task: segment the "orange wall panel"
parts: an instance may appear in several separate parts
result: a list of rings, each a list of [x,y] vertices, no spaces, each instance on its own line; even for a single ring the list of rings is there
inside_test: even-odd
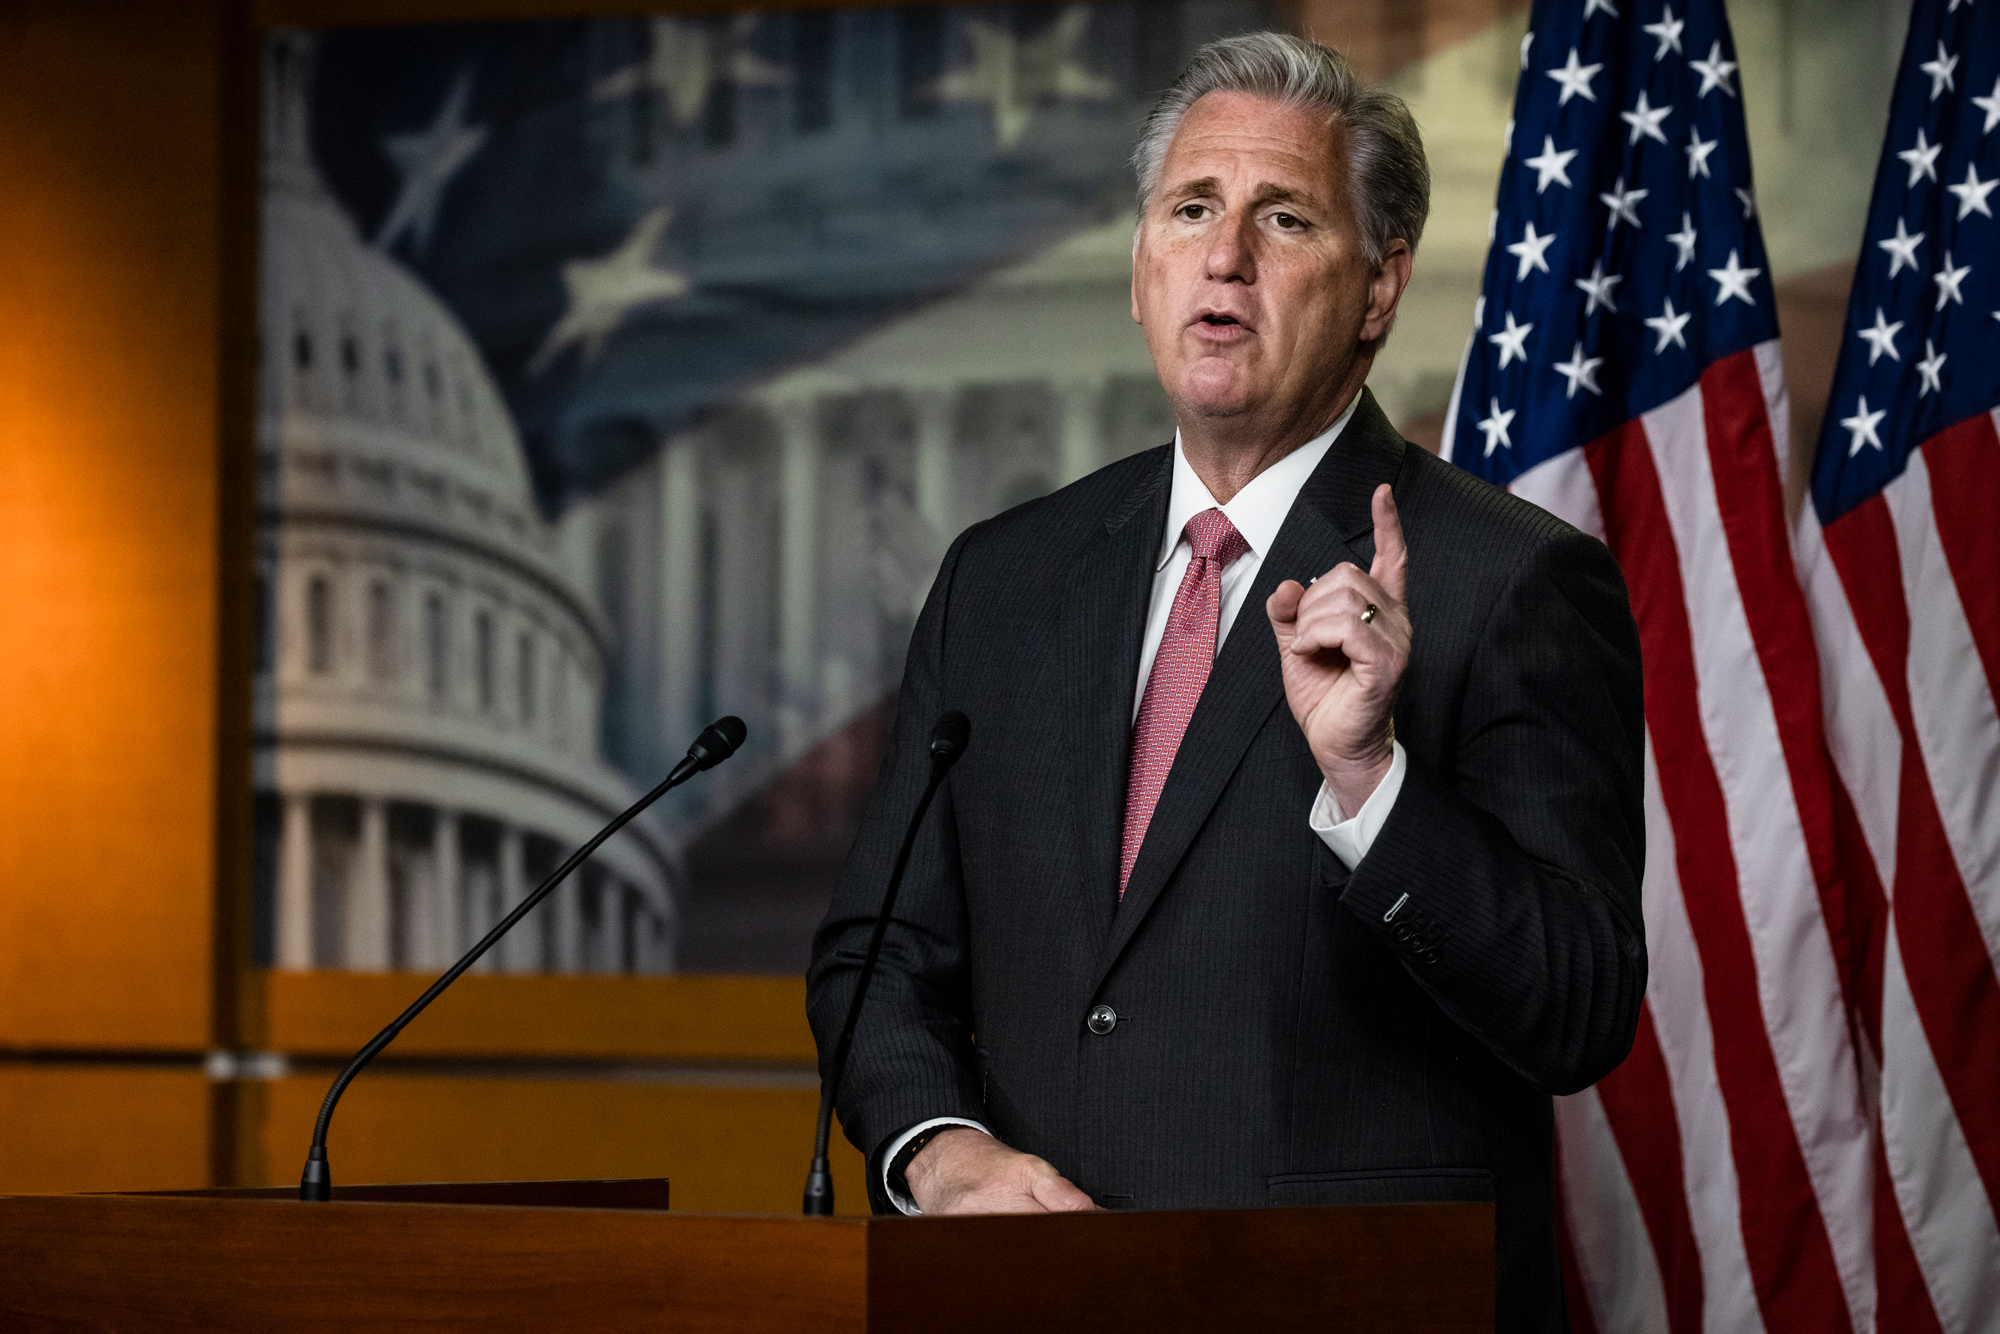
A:
[[[210,1091],[208,1081],[200,1071],[0,1064],[0,1193],[54,1193],[191,1188],[209,1184]]]
[[[669,1177],[673,1209],[689,1211],[796,1214],[800,1207],[817,1109],[817,1089],[733,1087],[496,1077],[453,1077],[370,1071],[354,1081],[341,1103],[327,1144],[337,1199],[340,1183]],[[291,1076],[268,1085],[262,1149],[266,1185],[296,1184],[329,1075]],[[839,1213],[866,1214],[862,1158],[835,1129],[833,1164]]]
[[[219,30],[210,6],[29,3],[0,8],[0,383],[0,943],[0,1046],[196,1048],[206,1044],[209,1019],[217,621]]]
[[[579,977],[471,975],[462,977],[396,1039],[396,1056],[486,1056],[752,1064],[814,1064],[818,1058],[806,1017],[803,977],[696,975],[664,977]],[[262,975],[269,1016],[264,1046],[287,1053],[346,1057],[410,1005],[434,979],[429,974],[270,973]]]

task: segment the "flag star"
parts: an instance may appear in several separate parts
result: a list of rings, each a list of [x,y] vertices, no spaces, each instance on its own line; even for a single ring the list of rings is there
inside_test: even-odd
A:
[[[1914,186],[1921,178],[1928,177],[1935,182],[1938,178],[1934,166],[1943,145],[1927,143],[1924,131],[1919,127],[1915,146],[1895,155],[1909,165],[1909,175],[1905,187]]]
[[[1691,130],[1690,141],[1684,150],[1688,158],[1688,170],[1690,180],[1697,175],[1707,178],[1710,174],[1707,160],[1720,141],[1703,141],[1696,128]]]
[[[1617,178],[1612,192],[1600,194],[1599,199],[1612,210],[1608,231],[1614,231],[1621,219],[1637,229],[1642,226],[1636,212],[1636,204],[1650,193],[1645,189],[1626,190],[1623,175]]]
[[[1632,127],[1627,144],[1636,144],[1641,137],[1650,137],[1664,144],[1668,142],[1661,126],[1665,118],[1673,113],[1671,104],[1656,108],[1650,106],[1646,92],[1641,90],[1638,100],[1633,110],[1619,112],[1620,117]]]
[[[1840,425],[1851,432],[1850,457],[1856,455],[1864,444],[1871,445],[1880,452],[1884,447],[1875,428],[1886,414],[1884,410],[1869,411],[1865,395],[1859,397],[1856,414],[1840,420]]]
[[[1741,187],[1733,189],[1735,194],[1741,202],[1746,220],[1754,216],[1756,209],[1754,195],[1750,189]]]
[[[563,263],[561,271],[569,306],[527,364],[530,376],[541,375],[570,345],[578,345],[585,365],[594,360],[628,314],[639,307],[684,296],[693,288],[685,274],[655,265],[652,258],[668,230],[674,212],[671,206],[661,204],[642,217],[624,242],[603,258],[578,258]]]
[[[1579,386],[1594,394],[1602,395],[1596,380],[1597,368],[1604,362],[1602,357],[1584,358],[1582,345],[1579,339],[1575,345],[1571,359],[1567,362],[1553,363],[1554,370],[1564,375],[1567,381],[1566,398],[1572,399]]]
[[[1529,65],[1530,52],[1536,35],[1531,31],[1523,35],[1520,47],[1520,68],[1525,71]]]
[[[1655,57],[1656,61],[1662,59],[1669,49],[1678,54],[1682,53],[1680,37],[1686,22],[1675,18],[1670,4],[1664,7],[1664,17],[1660,22],[1643,26],[1641,30],[1655,37],[1659,44]]]
[[[1010,25],[973,20],[966,24],[971,64],[943,72],[928,85],[929,93],[941,100],[990,107],[996,146],[1007,152],[1019,146],[1035,113],[1051,102],[1061,101],[1107,101],[1117,92],[1111,79],[1089,68],[1081,47],[1088,34],[1090,15],[1082,6],[1061,8],[1055,21],[1038,36],[1019,35]]]
[[[1990,218],[1994,217],[1986,199],[2000,183],[2000,176],[1981,181],[1977,176],[1975,166],[1968,162],[1966,178],[1963,183],[1945,187],[1960,200],[1957,220],[1963,220],[1972,212],[1976,211]]]
[[[1661,316],[1645,318],[1643,323],[1656,331],[1659,340],[1655,349],[1656,355],[1664,350],[1670,342],[1676,344],[1685,349],[1687,345],[1682,331],[1691,318],[1691,312],[1676,312],[1669,297],[1664,302]]]
[[[1617,309],[1613,290],[1623,279],[1623,275],[1605,275],[1601,258],[1594,262],[1591,274],[1587,277],[1574,280],[1575,286],[1587,294],[1586,318],[1593,314],[1599,305],[1615,313]]]
[[[2000,124],[2000,77],[1996,77],[1993,94],[1983,97],[1975,96],[1970,99],[1972,103],[1980,108],[1986,115],[1982,128],[1982,136],[1995,128],[1996,124]]]
[[[1582,20],[1587,21],[1594,13],[1601,12],[1612,18],[1621,17],[1611,0],[1585,0],[1585,7]]]
[[[468,69],[459,74],[431,125],[420,131],[387,135],[381,146],[402,177],[398,194],[377,232],[375,244],[386,251],[407,232],[415,250],[422,251],[428,246],[447,188],[457,173],[485,142],[489,128],[466,121],[472,89],[472,71]]]
[[[1478,428],[1485,436],[1484,455],[1490,457],[1499,445],[1512,449],[1508,428],[1516,415],[1515,409],[1502,411],[1495,396],[1490,400],[1489,415],[1477,423]]]
[[[1544,149],[1539,156],[1523,160],[1525,165],[1535,170],[1538,174],[1537,193],[1541,194],[1552,180],[1557,181],[1569,188],[1572,184],[1567,172],[1567,166],[1578,154],[1578,150],[1566,150],[1559,152],[1554,148],[1551,136],[1545,135]]]
[[[1562,89],[1558,107],[1566,105],[1571,98],[1579,95],[1592,102],[1596,100],[1591,87],[1591,79],[1604,68],[1602,64],[1581,65],[1578,61],[1578,50],[1572,46],[1565,67],[1546,71],[1548,77],[1558,82]]]
[[[698,122],[717,85],[741,87],[778,87],[789,81],[786,71],[756,55],[747,44],[758,20],[755,14],[746,13],[735,16],[726,35],[714,31],[706,22],[656,16],[648,21],[650,54],[646,58],[611,71],[593,83],[590,94],[593,101],[612,101],[639,96],[655,97],[673,125],[684,129]]]
[[[1689,66],[1701,75],[1702,81],[1697,93],[1697,99],[1704,96],[1713,89],[1719,88],[1727,95],[1733,97],[1737,94],[1728,80],[1738,67],[1736,62],[1722,59],[1719,39],[1712,43],[1711,51],[1707,59],[1690,61]]]
[[[1761,267],[1740,267],[1737,250],[1731,249],[1724,268],[1707,271],[1710,277],[1719,284],[1715,302],[1718,307],[1732,297],[1739,298],[1746,304],[1754,307],[1756,303],[1749,290],[1749,281],[1762,273]]]
[[[1928,337],[1925,342],[1926,357],[1915,364],[1921,378],[1919,396],[1923,397],[1934,391],[1941,393],[1941,370],[1947,359],[1946,354],[1936,351]]]
[[[1526,361],[1525,340],[1534,327],[1534,323],[1518,324],[1509,310],[1505,314],[1506,328],[1491,336],[1487,340],[1500,348],[1500,368],[1504,369],[1514,358]]]
[[[1680,272],[1693,258],[1698,233],[1692,225],[1690,214],[1684,210],[1682,231],[1669,234],[1665,239],[1677,246],[1678,254],[1674,271]]]
[[[1519,261],[1517,282],[1524,280],[1532,269],[1538,269],[1546,273],[1550,271],[1545,258],[1545,253],[1556,237],[1556,233],[1536,234],[1533,221],[1526,224],[1522,241],[1504,247],[1508,253],[1515,255]]]
[[[1944,255],[1942,269],[1933,276],[1933,282],[1939,287],[1935,310],[1942,311],[1948,302],[1963,303],[1960,285],[1971,270],[1969,265],[1953,268],[1951,251],[1947,250]]]
[[[1937,44],[1937,55],[1935,59],[1920,64],[1918,68],[1932,78],[1930,100],[1934,101],[1945,91],[1956,91],[1953,75],[1958,61],[1958,56],[1948,54],[1941,39]]]
[[[1916,249],[1924,241],[1926,233],[1920,232],[1913,234],[1908,232],[1903,219],[1898,218],[1896,223],[1897,235],[1877,242],[1878,247],[1888,252],[1891,257],[1891,267],[1888,276],[1893,279],[1903,267],[1919,268],[1916,257]]]
[[[1900,362],[1900,355],[1895,343],[1895,335],[1904,327],[1903,322],[1887,322],[1884,312],[1879,306],[1874,326],[1857,329],[1857,335],[1870,345],[1869,364],[1872,368],[1882,355],[1886,354],[1894,361]]]
[[[1961,4],[1970,4],[1972,0],[1949,0],[1947,8],[1947,14],[1954,13]]]

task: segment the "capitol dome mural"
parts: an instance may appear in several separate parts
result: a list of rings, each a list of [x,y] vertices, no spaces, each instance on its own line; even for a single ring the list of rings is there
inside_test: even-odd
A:
[[[609,627],[575,555],[538,510],[517,432],[476,348],[448,309],[394,258],[367,244],[311,164],[306,127],[312,46],[301,39],[273,41],[268,58],[258,459],[260,642],[255,702],[262,952],[280,969],[438,969],[477,939],[566,855],[639,794],[598,752]],[[480,965],[509,972],[659,973],[673,969],[679,859],[671,839],[644,818],[612,841]]]

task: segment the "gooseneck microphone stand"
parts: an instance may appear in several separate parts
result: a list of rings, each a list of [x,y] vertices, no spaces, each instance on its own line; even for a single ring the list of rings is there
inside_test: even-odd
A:
[[[572,855],[436,981],[396,1019],[367,1043],[335,1079],[322,1103],[300,1185],[299,1199],[309,1202],[329,1201],[332,1183],[326,1149],[327,1134],[336,1105],[349,1084],[404,1028],[610,837],[658,799],[700,771],[714,767],[734,753],[746,737],[746,727],[738,717],[725,716],[703,730],[684,757],[660,784],[622,813]]]
[[[931,771],[892,868],[850,1005],[835,1048],[819,1105],[814,1152],[803,1196],[804,1216],[831,1216],[834,1211],[834,1190],[828,1157],[832,1118],[860,1013],[877,966],[897,895],[923,819],[951,767],[964,752],[969,738],[969,722],[964,714],[953,710],[939,719],[930,745]]]

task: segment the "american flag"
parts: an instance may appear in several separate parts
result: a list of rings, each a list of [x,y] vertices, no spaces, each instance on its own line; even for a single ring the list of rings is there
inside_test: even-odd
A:
[[[1847,317],[1846,332],[1798,535],[1800,565],[1823,662],[1827,730],[1836,769],[1835,840],[1847,892],[1849,979],[1880,1136],[1873,1152],[1875,1280],[1884,1329],[2000,1330],[2000,989],[1995,970],[2000,954],[2000,583],[2000,225],[2000,15],[1965,0],[1919,0],[1912,16]]]
[[[1759,229],[1734,44],[1720,0],[1539,0],[1531,15],[1478,317],[1446,426],[1446,451],[1460,464],[1603,538],[1625,570],[1645,656],[1647,852],[1643,892],[1651,970],[1633,1053],[1609,1078],[1556,1104],[1560,1235],[1574,1327],[1598,1330],[1861,1330],[1873,1326],[1876,1302],[1868,1058],[1854,1040],[1849,911],[1811,616],[1794,563],[1784,504],[1788,414],[1770,269]]]

